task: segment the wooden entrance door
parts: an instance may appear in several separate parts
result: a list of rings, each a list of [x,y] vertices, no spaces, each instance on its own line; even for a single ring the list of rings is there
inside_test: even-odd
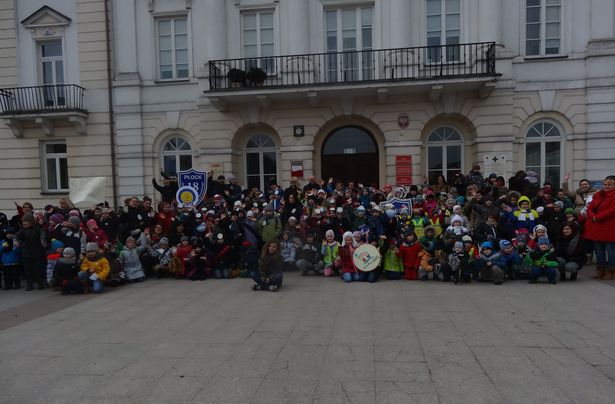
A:
[[[378,149],[372,135],[362,128],[349,126],[337,129],[328,136],[323,145],[321,157],[321,170],[323,179],[326,181],[332,176],[336,181],[361,183],[367,186],[378,186],[379,180],[379,164]]]

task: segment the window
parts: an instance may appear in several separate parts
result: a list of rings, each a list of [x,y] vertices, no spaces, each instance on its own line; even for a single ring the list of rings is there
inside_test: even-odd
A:
[[[180,171],[189,170],[192,166],[192,149],[189,143],[181,137],[173,137],[164,144],[162,152],[162,164],[164,172],[174,177]]]
[[[45,107],[51,107],[61,105],[65,105],[66,99],[63,86],[57,86],[65,83],[64,72],[64,61],[62,40],[55,40],[51,41],[39,42],[40,74],[40,78],[42,85],[46,86],[43,91]]]
[[[346,8],[326,11],[325,16],[326,53],[332,53],[326,58],[327,80],[331,82],[342,81],[368,80],[374,77],[374,67],[372,51],[373,45],[373,7],[359,7],[355,8]]]
[[[245,154],[246,156],[246,183],[248,188],[257,187],[264,191],[272,180],[277,182],[277,148],[275,143],[271,137],[265,134],[256,134],[247,142]]]
[[[182,17],[157,19],[159,77],[162,80],[168,80],[185,79],[189,78],[188,36],[187,29],[187,17]]]
[[[442,62],[442,45],[446,49],[445,53],[445,61],[458,61],[460,56],[460,50],[459,46],[450,46],[460,44],[461,19],[460,0],[427,0],[427,45],[434,48],[428,48],[427,60],[430,62]]]
[[[67,146],[65,141],[54,141],[52,142],[45,142],[42,144],[43,154],[43,160],[42,164],[43,170],[43,192],[67,192],[69,188],[67,158]]]
[[[562,164],[562,149],[561,151],[562,138],[560,130],[554,125],[548,122],[540,122],[533,125],[528,131],[526,135],[526,171],[534,171],[539,174],[539,182],[550,181],[556,186],[560,183]]]
[[[259,67],[265,71],[270,75],[275,73],[275,66],[273,57],[275,52],[274,29],[274,16],[273,11],[262,11],[260,12],[251,12],[242,14],[243,54],[244,58],[256,58],[247,62],[245,67],[247,71],[250,67]]]
[[[452,179],[455,172],[461,172],[463,164],[463,140],[460,134],[454,129],[450,127],[441,127],[432,132],[427,141],[427,163],[429,180],[432,184],[438,175],[444,175],[448,182]]]
[[[561,53],[561,0],[526,0],[526,55],[530,56],[551,55],[556,55]]]

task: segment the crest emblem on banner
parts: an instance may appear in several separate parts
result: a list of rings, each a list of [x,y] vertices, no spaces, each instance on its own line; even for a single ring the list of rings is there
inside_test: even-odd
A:
[[[196,206],[202,202],[205,196],[207,189],[207,172],[203,172],[192,169],[184,171],[180,171],[178,174],[178,185],[180,190],[184,188],[192,188],[196,193],[196,200],[192,202],[191,206]],[[185,203],[178,198],[179,203]]]

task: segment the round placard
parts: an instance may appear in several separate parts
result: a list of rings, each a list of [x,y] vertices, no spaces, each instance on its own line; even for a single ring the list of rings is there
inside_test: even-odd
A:
[[[377,248],[370,244],[363,244],[356,248],[353,254],[353,261],[357,269],[364,272],[368,272],[376,269],[379,265],[381,260],[381,256]]]
[[[184,206],[193,206],[197,202],[198,198],[198,192],[195,188],[188,186],[184,186],[179,188],[176,194],[176,198],[178,203]]]

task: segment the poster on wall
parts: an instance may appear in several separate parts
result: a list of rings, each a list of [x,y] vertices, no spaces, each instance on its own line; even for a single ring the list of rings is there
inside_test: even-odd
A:
[[[96,204],[105,202],[106,196],[107,177],[86,177],[82,178],[69,178],[69,197],[74,204],[80,206],[85,206],[90,207]]]
[[[506,173],[506,156],[502,154],[489,154],[485,155],[484,154],[482,171],[485,176],[494,173],[500,176],[504,176]]]
[[[412,185],[412,155],[397,155],[396,158],[396,185],[402,185],[407,186]]]

